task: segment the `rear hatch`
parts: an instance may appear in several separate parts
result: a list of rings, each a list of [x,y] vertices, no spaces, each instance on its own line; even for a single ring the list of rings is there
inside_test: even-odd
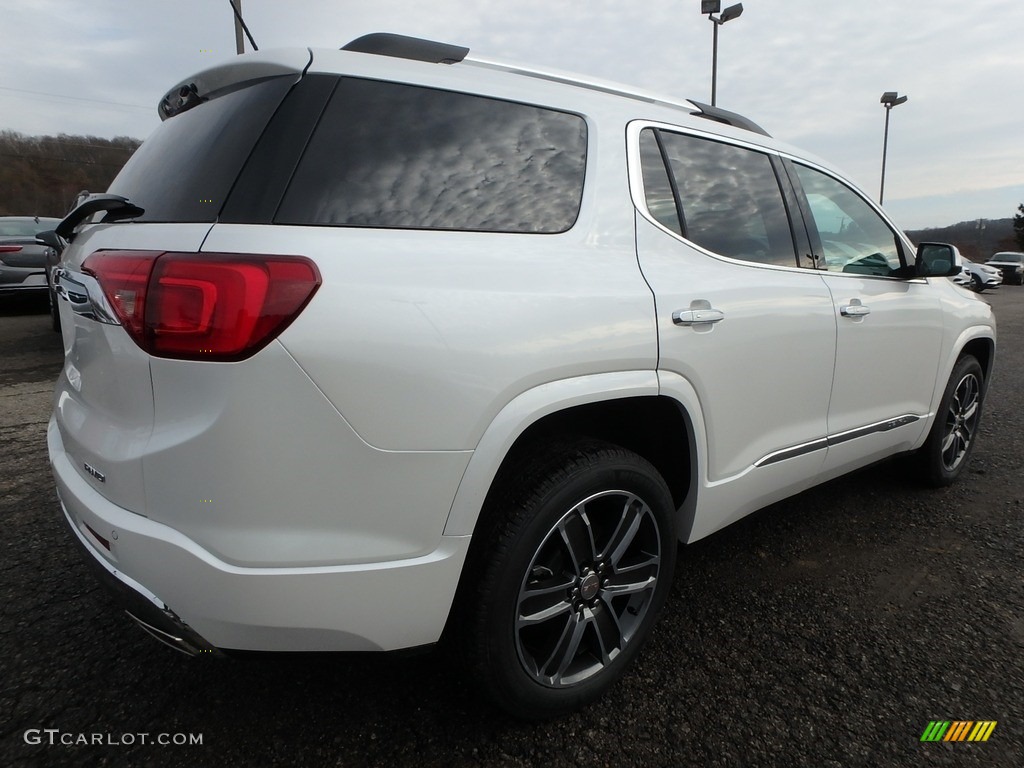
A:
[[[273,114],[309,62],[308,50],[253,54],[198,74],[174,87],[160,103],[162,123],[132,157],[108,189],[145,211],[130,221],[100,222],[83,225],[63,254],[58,280],[65,364],[55,392],[55,418],[66,455],[78,473],[108,500],[134,512],[144,513],[143,458],[155,425],[151,356],[130,335],[123,322],[126,308],[130,315],[134,297],[129,287],[114,285],[106,279],[119,263],[128,265],[169,252],[188,255],[199,252],[241,170]],[[106,264],[106,276],[95,268],[100,262]]]

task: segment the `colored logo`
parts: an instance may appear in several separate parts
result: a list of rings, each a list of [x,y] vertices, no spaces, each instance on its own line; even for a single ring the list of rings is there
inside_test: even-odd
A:
[[[920,738],[921,742],[934,742],[945,741],[949,742],[978,741],[987,741],[997,725],[997,721],[930,721]]]

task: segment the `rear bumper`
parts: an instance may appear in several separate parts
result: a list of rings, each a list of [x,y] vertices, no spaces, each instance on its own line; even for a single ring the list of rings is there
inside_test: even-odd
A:
[[[207,641],[189,627],[162,602],[145,588],[110,565],[72,519],[66,507],[62,505],[62,509],[83,557],[97,579],[104,586],[114,599],[140,627],[160,641],[188,655],[196,655],[200,653],[213,653],[216,649]]]
[[[75,470],[64,452],[56,424],[51,420],[48,433],[50,460],[64,514],[86,556],[99,570],[100,580],[113,590],[134,618],[156,637],[190,654],[215,648],[266,651],[376,651],[409,648],[436,643],[444,629],[469,545],[469,536],[443,536],[437,549],[423,556],[388,562],[288,568],[246,568],[224,562],[176,530],[110,503]]]

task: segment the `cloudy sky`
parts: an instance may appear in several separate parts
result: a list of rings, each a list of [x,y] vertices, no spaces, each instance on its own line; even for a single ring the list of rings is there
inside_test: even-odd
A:
[[[1024,64],[1024,2],[1020,0],[745,0],[743,15],[720,29],[718,105],[751,117],[775,136],[832,161],[874,198],[878,193],[885,111],[878,101],[884,90],[908,95],[910,100],[892,111],[886,184],[886,207],[903,228],[939,226],[969,219],[1009,217],[1024,199],[1024,103],[1021,80]],[[260,49],[293,46],[337,47],[367,32],[388,31],[463,44],[480,56],[583,73],[681,97],[710,102],[712,24],[700,12],[700,0],[381,0],[366,4],[344,0],[243,0],[243,13]],[[0,128],[32,135],[66,133],[145,138],[158,123],[155,105],[169,87],[189,74],[234,56],[234,32],[229,0],[32,0],[0,0],[0,31],[4,52],[0,75]]]

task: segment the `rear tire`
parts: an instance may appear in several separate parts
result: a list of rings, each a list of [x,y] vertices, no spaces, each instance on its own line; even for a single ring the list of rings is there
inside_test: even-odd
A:
[[[924,479],[931,485],[938,487],[948,485],[955,481],[967,464],[974,446],[981,414],[985,391],[983,371],[977,359],[970,355],[965,355],[959,359],[954,367],[944,392],[929,436],[919,455]]]
[[[482,542],[476,571],[468,574],[477,583],[465,593],[465,649],[476,677],[489,697],[499,707],[520,718],[537,720],[563,715],[600,696],[625,672],[646,640],[671,588],[677,546],[672,497],[663,479],[650,463],[630,451],[605,443],[588,440],[545,453],[513,478],[514,483],[488,501]]]

